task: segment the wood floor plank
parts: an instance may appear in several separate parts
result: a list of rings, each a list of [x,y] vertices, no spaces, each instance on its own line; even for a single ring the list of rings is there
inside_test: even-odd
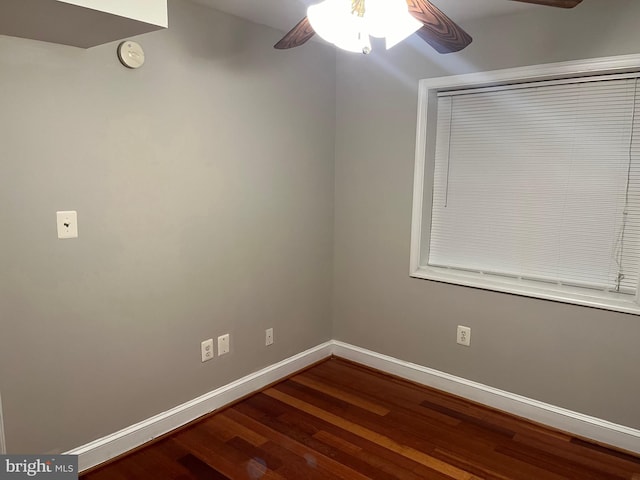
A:
[[[297,426],[302,423],[313,424],[317,425],[316,432],[326,431],[346,441],[350,444],[358,447],[361,451],[354,456],[369,466],[377,469],[381,472],[373,478],[385,478],[387,473],[390,477],[411,480],[415,480],[414,471],[418,470],[421,466],[418,462],[397,454],[376,443],[343,429],[300,411],[293,411],[280,417],[281,420]],[[352,460],[338,459],[346,463],[352,464]]]
[[[419,415],[426,416],[437,422],[447,425],[457,425],[459,421],[439,412],[420,407],[420,402],[430,398],[428,390],[421,390],[409,383],[396,385],[393,378],[385,375],[374,376],[368,369],[358,370],[350,370],[348,364],[342,365],[342,361],[336,359],[337,368],[326,368],[326,364],[319,365],[325,369],[314,369],[304,373],[320,381],[329,382],[334,378],[333,383],[346,390],[360,395],[372,401],[380,404],[390,409],[403,408],[414,412]]]
[[[111,463],[82,475],[82,480],[325,480],[330,479],[353,480],[640,480],[640,458],[580,439],[445,393],[396,378],[344,360],[334,358],[306,370]]]
[[[346,392],[345,391],[314,380],[303,375],[299,375],[291,379],[293,382],[301,384],[313,389],[327,394],[334,398],[341,400],[381,416],[387,415],[390,411],[390,410],[378,404],[369,401],[359,396]]]
[[[309,391],[304,387],[294,386],[287,383],[273,387],[280,391],[348,420],[356,422],[360,425],[382,435],[395,437],[402,444],[427,453],[439,447],[446,447],[450,446],[462,452],[467,449],[471,449],[482,452],[486,455],[491,455],[497,442],[501,441],[502,437],[494,432],[487,430],[475,435],[464,435],[469,431],[468,427],[459,423],[455,430],[443,427],[419,416],[408,414],[402,409],[396,409],[385,417],[383,422],[376,416],[344,404],[329,397]]]
[[[452,408],[447,407],[425,400],[419,405],[431,410],[435,410],[457,420],[479,426],[483,429],[490,431],[496,432],[511,438],[516,434],[513,431],[490,422],[481,417],[472,415],[458,411]]]
[[[320,430],[313,434],[314,438],[326,444],[343,451],[349,455],[356,455],[362,452],[362,448],[349,442],[342,438],[334,435],[324,430]]]
[[[270,388],[263,393],[277,399],[290,406],[299,409],[349,431],[372,441],[392,451],[415,461],[457,480],[472,480],[472,475],[465,471],[448,464],[413,448],[405,446],[386,436],[378,433],[307,403],[297,399],[279,391],[274,388]]]
[[[312,452],[308,452],[300,456],[281,445],[273,442],[269,442],[264,446],[273,456],[278,456],[283,459],[283,465],[278,472],[286,478],[296,478],[312,480],[338,479],[343,480],[348,480],[352,478],[351,473],[355,474],[359,480],[362,476],[357,474],[357,472],[349,472],[347,468],[343,468],[336,462],[332,462]]]
[[[187,431],[179,433],[175,436],[175,441],[192,452],[202,460],[223,474],[230,478],[246,478],[249,472],[254,471],[258,466],[254,463],[254,459],[241,452],[212,435],[207,430],[200,428],[192,428]],[[261,478],[273,480],[282,480],[283,477],[267,467]]]
[[[409,480],[420,480],[411,472],[420,465],[403,457],[390,455],[390,452],[349,432],[303,412],[292,412],[279,417],[280,422],[295,428],[302,424],[311,425],[315,422],[318,427],[313,435],[312,439],[299,438],[299,440],[309,447],[322,452],[340,462],[376,480],[390,480],[398,478]],[[355,454],[346,453],[341,447],[335,448],[335,441],[331,442],[331,437],[341,439],[348,444],[351,451],[356,447],[359,451]],[[321,434],[330,435],[328,442]],[[272,428],[277,428],[277,425],[271,425]]]
[[[232,421],[227,417],[223,415],[215,415],[203,422],[203,425],[210,426],[213,428],[221,428],[223,432],[230,434],[229,438],[239,437],[245,440],[255,446],[259,446],[267,442],[267,438],[249,429],[248,429],[237,423]]]
[[[193,455],[192,454],[188,454],[177,461],[188,470],[190,474],[190,478],[193,478],[197,480],[230,480],[229,478]]]
[[[610,449],[600,445],[577,438],[571,438],[571,444],[579,446],[593,453],[605,454],[608,459],[613,460],[611,457],[615,457],[623,461],[633,463],[637,462],[638,458],[631,455],[623,452],[613,451]]]
[[[550,453],[559,455],[564,460],[568,462],[578,462],[586,468],[595,471],[600,471],[618,478],[628,478],[629,472],[639,468],[637,462],[624,460],[615,455],[608,455],[605,453],[592,452],[573,444],[569,443],[564,443],[560,445],[549,442],[548,439],[540,439],[539,437],[519,436],[514,437],[515,443],[519,445],[519,450],[524,451],[536,450],[546,454]]]
[[[545,434],[559,437],[569,441],[571,437],[563,433],[553,431],[525,421],[514,423],[511,415],[478,405],[455,396],[426,387],[421,386],[386,375],[381,375],[366,367],[358,366],[337,358],[335,362],[327,362],[308,372],[313,375],[346,386],[380,400],[387,399],[394,403],[392,409],[402,406],[406,408],[420,411],[420,413],[429,415],[445,424],[456,425],[460,422],[449,415],[433,415],[439,411],[426,408],[420,408],[420,404],[424,401],[460,412],[466,416],[486,420],[497,427],[516,428],[515,432],[541,431]]]
[[[271,455],[268,451],[263,448],[254,445],[239,437],[235,437],[225,443],[240,451],[258,463],[263,465],[275,471],[281,468],[283,463],[282,459],[276,456]],[[261,445],[264,445],[268,442],[265,442]]]
[[[280,417],[283,421],[289,421],[293,425],[297,425],[301,423],[314,423],[318,426],[317,431],[326,431],[330,432],[335,436],[343,439],[353,445],[357,446],[361,449],[361,453],[357,454],[357,458],[365,463],[378,469],[396,478],[411,480],[415,478],[414,472],[420,469],[421,465],[417,462],[388,450],[384,447],[355,434],[300,411],[294,411]],[[383,478],[385,475],[379,475],[374,478]]]
[[[309,458],[310,455],[316,459],[316,463],[337,476],[343,478],[358,480],[366,480],[370,477],[353,469],[348,465],[336,461],[330,456],[318,449],[311,449],[299,432],[294,432],[285,426],[278,428],[276,418],[270,418],[266,424],[262,423],[255,419],[240,412],[240,408],[234,408],[224,413],[238,422],[258,432],[268,432],[275,442],[295,455],[301,458]]]
[[[527,480],[531,479],[548,480],[570,479],[583,480],[593,477],[585,474],[585,469],[575,468],[568,464],[562,466],[550,463],[543,458],[533,455],[524,455],[522,451],[515,455],[511,455],[506,452],[498,452],[507,454],[494,456],[487,458],[470,453],[463,457],[450,451],[439,451],[434,452],[434,456],[457,465],[461,468],[467,468],[480,466],[478,470],[473,469],[479,476],[488,477],[495,477],[512,480]],[[596,474],[594,478],[605,480],[610,477]]]
[[[583,480],[616,480],[619,476],[609,474],[602,470],[597,470],[586,466],[581,462],[571,461],[561,457],[543,451],[532,449],[526,451],[510,446],[502,446],[497,448],[497,452],[530,464],[541,463],[546,470],[568,478],[572,476],[578,477]]]

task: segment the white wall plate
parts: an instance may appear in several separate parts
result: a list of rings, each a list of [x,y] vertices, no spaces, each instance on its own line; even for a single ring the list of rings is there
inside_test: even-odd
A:
[[[77,211],[57,211],[56,214],[57,225],[58,239],[64,239],[77,238],[78,234]]]

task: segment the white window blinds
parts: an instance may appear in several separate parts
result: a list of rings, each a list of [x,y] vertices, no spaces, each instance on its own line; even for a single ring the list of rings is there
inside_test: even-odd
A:
[[[428,265],[634,294],[638,283],[640,227],[640,118],[640,108],[636,108],[638,93],[637,78],[599,78],[439,94],[431,223],[428,258]]]

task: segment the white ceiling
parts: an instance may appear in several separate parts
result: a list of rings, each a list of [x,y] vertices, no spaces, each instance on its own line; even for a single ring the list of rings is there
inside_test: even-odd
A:
[[[302,18],[306,15],[306,9],[308,5],[319,2],[319,0],[194,0],[199,3],[257,23],[269,26],[285,32],[289,30]],[[548,8],[519,2],[504,0],[431,0],[431,2],[439,8],[451,18],[464,27],[465,20],[476,18],[514,13],[537,8]]]

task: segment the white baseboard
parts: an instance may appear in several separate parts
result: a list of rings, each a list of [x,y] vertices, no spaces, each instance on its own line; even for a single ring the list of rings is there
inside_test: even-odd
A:
[[[560,430],[634,453],[640,454],[640,430],[635,429],[569,410],[471,381],[419,365],[404,361],[338,341],[332,341],[334,355],[387,373],[450,393]]]
[[[6,443],[4,431],[3,413],[2,406],[1,395],[0,398],[0,455],[5,454],[6,454]]]
[[[579,436],[635,453],[640,455],[640,430],[627,427],[511,393],[422,366],[391,357],[338,341],[333,340],[322,344],[219,388],[165,412],[65,453],[79,456],[79,467],[82,471],[105,462],[209,413],[263,388],[334,354],[339,357],[421,384],[425,385]],[[0,405],[0,454],[5,446],[2,428],[2,414]]]
[[[186,424],[198,418],[259,390],[321,360],[330,356],[332,352],[332,342],[326,342],[226,385],[176,407],[112,434],[106,436],[65,453],[79,456],[79,470],[83,471],[105,462]]]

